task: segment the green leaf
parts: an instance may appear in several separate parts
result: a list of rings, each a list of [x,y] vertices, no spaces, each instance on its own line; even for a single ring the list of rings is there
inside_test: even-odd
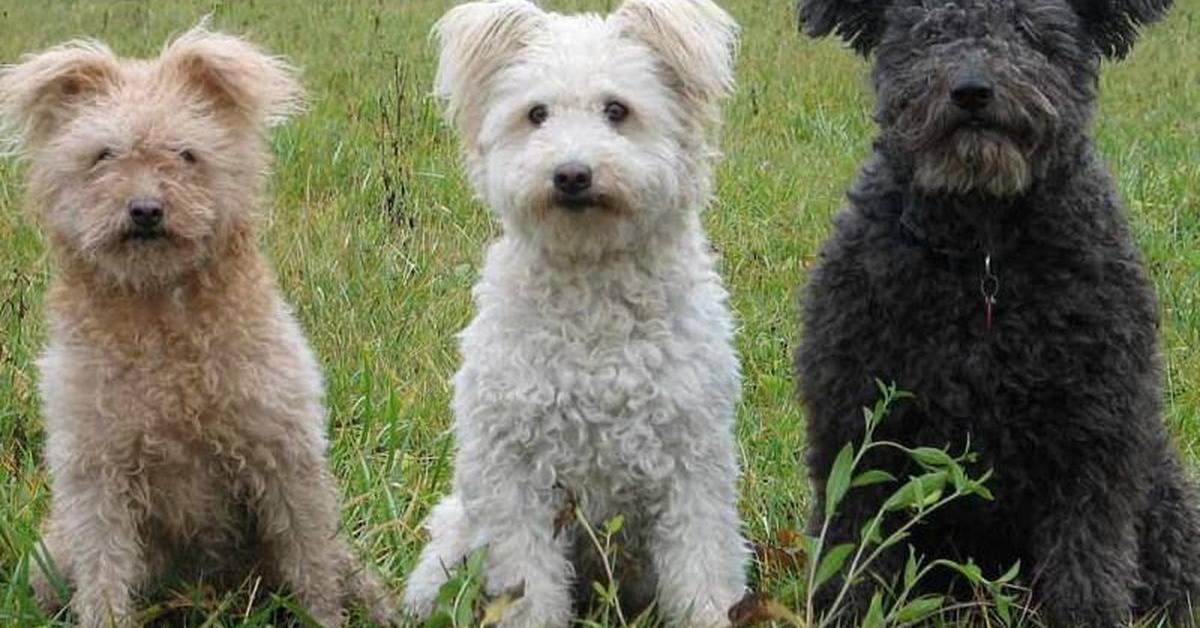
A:
[[[880,398],[875,403],[870,412],[873,424],[876,425],[888,414],[888,407],[886,399]]]
[[[884,506],[886,510],[891,511],[909,508],[922,508],[938,501],[948,478],[947,472],[943,470],[930,472],[920,476],[913,477],[887,500]]]
[[[854,454],[852,445],[847,443],[839,453],[835,460],[826,484],[826,494],[825,515],[827,519],[832,518],[837,506],[840,502],[849,488],[853,466],[853,458]]]
[[[469,582],[464,585],[463,592],[459,601],[458,606],[454,609],[456,626],[473,626],[477,624],[475,603],[479,596],[480,591],[475,582]]]
[[[882,608],[882,593],[876,590],[871,599],[870,605],[861,625],[864,628],[883,628],[885,624]]]
[[[1006,573],[995,580],[998,583],[1008,583],[1014,580],[1020,572],[1020,561],[1018,560]]]
[[[982,571],[978,565],[969,560],[965,564],[943,559],[935,561],[936,565],[951,569],[957,572],[965,578],[973,585],[979,586],[988,584],[988,582],[984,577]]]
[[[606,522],[605,526],[605,530],[608,536],[613,536],[623,528],[624,522],[624,516],[619,514]]]
[[[919,447],[909,451],[910,456],[922,464],[928,466],[938,468],[950,467],[956,465],[955,461],[948,453],[943,450],[930,447]]]
[[[904,570],[903,578],[904,588],[906,591],[911,589],[916,579],[917,571],[918,567],[914,549],[910,544],[909,549],[909,555]]]
[[[860,529],[860,542],[864,544],[877,544],[882,542],[882,524],[873,519]]]
[[[934,595],[920,597],[909,602],[895,612],[895,623],[911,623],[925,618],[941,609],[944,601],[944,596]]]
[[[821,560],[815,575],[814,581],[810,586],[814,590],[820,586],[840,570],[849,556],[855,549],[856,545],[852,543],[847,543],[838,545],[830,549]]]
[[[802,536],[802,549],[807,560],[811,563],[817,560],[818,544],[819,540],[818,537],[807,535]]]
[[[472,579],[477,579],[482,575],[487,556],[486,548],[480,548],[471,553],[468,557],[466,563],[466,576]]]
[[[856,488],[863,487],[886,482],[895,482],[896,478],[891,474],[881,470],[871,469],[860,474],[851,482],[851,487]]]
[[[976,585],[981,584],[984,580],[983,574],[979,566],[970,561],[969,561],[964,565],[960,565],[960,571],[971,583]]]
[[[1010,626],[1012,623],[1010,609],[1010,602],[1007,596],[1002,594],[995,596],[994,603],[997,614],[1000,618],[1005,626]]]
[[[989,501],[993,501],[994,497],[991,491],[981,483],[973,483],[970,492],[981,498]]]
[[[959,464],[953,464],[949,469],[951,479],[951,483],[954,487],[956,492],[965,493],[973,492],[973,482],[967,476]]]

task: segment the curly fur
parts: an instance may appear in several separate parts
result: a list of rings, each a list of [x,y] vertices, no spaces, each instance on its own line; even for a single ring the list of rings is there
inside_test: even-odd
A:
[[[1130,618],[1164,610],[1184,622],[1200,589],[1200,529],[1193,486],[1178,462],[1160,417],[1161,391],[1155,296],[1113,185],[1086,133],[1094,105],[1099,50],[1093,42],[1099,26],[1061,0],[919,2],[898,0],[887,11],[873,70],[880,134],[809,279],[803,303],[802,341],[796,355],[799,389],[808,413],[809,470],[817,498],[814,521],[823,513],[824,487],[834,456],[845,443],[862,439],[861,411],[876,398],[875,378],[894,382],[917,397],[899,405],[878,436],[910,445],[962,448],[968,443],[981,454],[980,470],[993,469],[994,502],[972,501],[940,513],[911,537],[920,554],[973,559],[994,574],[1020,560],[1024,579],[1050,626],[1118,626]],[[887,488],[852,491],[832,524],[830,543],[848,542],[877,510]],[[952,85],[966,73],[995,88],[978,129],[950,102]],[[993,320],[988,327],[981,287],[987,256],[1000,283]],[[903,477],[914,470],[902,456],[881,455],[865,462]],[[881,574],[899,574],[907,553],[884,555]],[[865,611],[866,585],[855,585],[853,603]],[[837,580],[818,595],[821,609],[829,606]],[[1006,172],[1020,163],[1020,178]]]
[[[303,607],[324,626],[340,625],[346,596],[363,599],[378,622],[391,617],[386,591],[352,554],[338,527],[337,488],[326,462],[322,377],[317,363],[255,243],[254,228],[269,159],[264,130],[296,109],[300,88],[289,65],[238,39],[199,27],[174,40],[155,60],[120,60],[99,42],[69,43],[24,59],[0,72],[0,111],[31,162],[27,206],[47,232],[57,269],[48,296],[50,342],[39,362],[47,438],[45,459],[51,479],[52,503],[41,547],[74,592],[69,604],[81,626],[132,625],[137,592],[149,592],[168,571],[232,584],[259,570],[292,590]],[[130,203],[137,198],[161,203],[165,222],[156,237],[131,237]],[[31,573],[38,598],[50,609],[62,603],[41,568]]]
[[[934,7],[947,4],[936,0],[796,0],[800,28],[810,36],[817,37],[836,34],[860,54],[867,55],[879,45],[884,33],[892,24],[889,13],[894,7],[904,8],[919,5]],[[1139,26],[1159,20],[1173,4],[1173,0],[1064,0],[1060,2],[1043,2],[1042,7],[1054,8],[1069,5],[1079,17],[1082,36],[1092,51],[1110,58],[1119,59],[1127,55],[1136,40]]]
[[[407,584],[406,605],[415,615],[428,615],[447,572],[475,548],[487,547],[486,590],[494,594],[519,588],[524,594],[503,620],[503,626],[567,626],[573,615],[593,581],[605,581],[585,534],[570,522],[573,504],[595,525],[621,513],[625,517],[618,568],[625,604],[640,608],[656,598],[660,609],[677,623],[692,626],[728,625],[727,611],[743,595],[747,554],[736,507],[737,464],[732,427],[740,387],[731,316],[698,216],[710,194],[718,104],[731,88],[735,24],[709,0],[629,0],[610,16],[550,14],[520,0],[464,4],[451,10],[436,28],[442,51],[437,83],[463,140],[468,174],[477,192],[501,221],[505,234],[490,247],[474,297],[478,314],[460,337],[462,365],[455,379],[456,466],[452,492],[434,508],[426,524],[431,538]],[[595,205],[582,212],[565,208],[552,187],[555,168],[566,162],[586,163],[594,170]],[[606,104],[615,100],[628,105],[629,117],[616,123],[605,118]],[[544,105],[547,119],[532,124],[529,112]]]

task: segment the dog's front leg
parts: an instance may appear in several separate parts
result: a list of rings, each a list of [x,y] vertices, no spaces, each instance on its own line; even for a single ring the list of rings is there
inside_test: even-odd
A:
[[[43,535],[38,547],[33,550],[30,559],[29,575],[30,583],[40,608],[47,614],[53,614],[62,609],[66,602],[56,585],[60,584],[71,585],[74,581],[72,556],[69,550],[71,546],[71,539],[65,537],[57,528],[57,518],[52,510],[43,527]],[[63,582],[56,582],[51,573],[61,578]]]
[[[1044,515],[1034,531],[1035,556],[1040,559],[1030,572],[1035,596],[1040,603],[1040,612],[1048,626],[1106,628],[1126,625],[1131,621],[1137,577],[1137,544],[1132,508],[1121,496],[1134,494],[1120,489],[1118,480],[1111,486],[1093,486],[1094,490],[1061,492],[1049,500],[1043,511]]]
[[[254,505],[261,537],[268,549],[275,573],[292,591],[301,605],[321,625],[327,628],[339,627],[344,620],[342,576],[351,554],[344,540],[337,535],[338,512],[335,486],[321,451],[315,445],[280,453],[280,461],[285,454],[288,460],[278,468],[258,468],[254,473],[258,476],[248,480],[252,485],[256,483],[263,485],[262,494]]]
[[[505,628],[542,628],[567,626],[572,618],[571,587],[574,573],[567,557],[567,535],[556,535],[555,520],[562,503],[553,486],[535,486],[531,478],[518,472],[506,477],[494,478],[503,484],[489,483],[473,485],[470,495],[464,495],[471,519],[480,523],[482,535],[489,540],[486,572],[487,592],[490,596],[520,595],[500,624]]]
[[[70,605],[82,628],[126,627],[134,624],[133,591],[145,574],[144,546],[138,530],[138,523],[133,506],[130,478],[123,473],[102,471],[56,478],[53,486],[54,502],[47,528],[50,532],[46,541],[52,555],[70,554],[65,559],[76,590]]]
[[[677,474],[666,489],[661,511],[652,530],[651,550],[658,577],[659,606],[679,625],[710,628],[729,625],[728,612],[745,593],[745,569],[749,554],[747,545],[741,535],[736,496],[737,466],[731,451],[705,460],[697,459],[679,464]]]

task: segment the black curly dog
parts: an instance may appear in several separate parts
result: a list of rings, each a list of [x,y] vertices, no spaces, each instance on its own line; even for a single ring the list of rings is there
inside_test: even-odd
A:
[[[1138,26],[1163,16],[1171,0],[800,0],[801,25],[814,37],[836,32],[862,54],[876,53],[873,77],[880,133],[807,285],[796,368],[808,418],[810,473],[816,496],[812,532],[819,531],[825,482],[835,455],[845,443],[862,440],[862,408],[877,399],[876,377],[916,394],[883,423],[878,436],[903,443],[960,449],[968,443],[980,454],[980,469],[994,469],[992,503],[973,498],[937,515],[911,537],[917,551],[929,557],[970,557],[995,576],[1019,559],[1024,579],[1049,626],[1116,626],[1134,617],[1166,609],[1176,621],[1187,621],[1193,597],[1200,608],[1200,531],[1193,493],[1160,418],[1161,395],[1155,296],[1110,177],[1089,138],[1101,57],[1120,58],[1132,47]],[[851,541],[888,493],[885,487],[852,491],[831,526],[830,544]],[[866,462],[902,477],[913,472],[902,457],[881,456]],[[908,550],[885,556],[880,573],[899,574]],[[851,587],[851,608],[864,612],[869,582]],[[842,582],[836,579],[817,595],[826,610]]]

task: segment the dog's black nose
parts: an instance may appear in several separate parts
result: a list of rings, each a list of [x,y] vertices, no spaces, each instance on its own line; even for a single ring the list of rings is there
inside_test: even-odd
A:
[[[592,184],[592,168],[580,162],[569,162],[556,168],[553,179],[555,188],[560,192],[567,195],[577,195],[590,189]]]
[[[986,108],[993,98],[994,92],[992,85],[984,79],[977,76],[969,76],[956,81],[951,90],[951,98],[955,105],[968,112],[976,112]]]
[[[137,199],[130,202],[129,207],[129,215],[131,220],[136,227],[143,230],[153,229],[157,227],[161,224],[163,216],[163,209],[161,201],[150,199]]]

